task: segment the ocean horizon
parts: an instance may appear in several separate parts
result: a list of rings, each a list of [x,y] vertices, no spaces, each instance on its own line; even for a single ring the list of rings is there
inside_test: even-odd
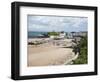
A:
[[[28,38],[35,38],[40,37],[44,35],[47,35],[48,32],[43,32],[33,31],[29,31],[28,34]]]

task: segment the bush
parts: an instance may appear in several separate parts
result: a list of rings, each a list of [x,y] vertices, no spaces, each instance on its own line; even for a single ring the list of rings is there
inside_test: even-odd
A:
[[[89,62],[87,61],[88,59],[87,53],[88,55],[87,50],[88,52],[87,47],[87,37],[86,36],[82,38],[77,46],[81,47],[80,48],[80,53],[78,58],[72,62],[74,63],[72,64],[87,64]]]

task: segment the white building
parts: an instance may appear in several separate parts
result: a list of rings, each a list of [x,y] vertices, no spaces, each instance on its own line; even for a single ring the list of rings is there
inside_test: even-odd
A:
[[[54,39],[55,38],[62,39],[66,37],[66,33],[64,32],[60,32],[59,35],[55,36],[56,35],[51,35],[50,38]]]
[[[66,34],[65,32],[60,32],[59,37],[60,38],[65,38]]]

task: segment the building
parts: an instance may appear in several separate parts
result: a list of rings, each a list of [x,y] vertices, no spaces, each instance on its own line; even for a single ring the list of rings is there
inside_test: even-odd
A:
[[[66,33],[62,31],[61,33],[60,31],[58,35],[50,35],[50,38],[55,39],[62,39],[66,37]]]
[[[65,38],[66,37],[66,33],[62,31],[61,33],[60,31],[59,38]]]
[[[86,31],[84,32],[72,32],[68,33],[68,36],[66,36],[70,39],[74,39],[76,41],[74,42],[79,42],[80,41],[82,37],[87,36],[87,32]]]
[[[83,32],[71,32],[73,37],[74,37],[78,36],[83,37],[87,35],[87,32],[85,31],[81,31]]]
[[[73,39],[72,33],[68,32],[67,35],[68,40],[69,39]]]
[[[73,37],[76,42],[79,42],[80,41],[82,37],[87,36],[87,32],[77,32],[73,34]]]

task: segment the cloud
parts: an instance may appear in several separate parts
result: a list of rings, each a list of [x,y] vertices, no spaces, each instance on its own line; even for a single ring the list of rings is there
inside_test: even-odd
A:
[[[63,16],[42,16],[28,15],[28,27],[29,31],[87,31],[88,18],[86,17],[71,17],[65,16],[67,17]]]

